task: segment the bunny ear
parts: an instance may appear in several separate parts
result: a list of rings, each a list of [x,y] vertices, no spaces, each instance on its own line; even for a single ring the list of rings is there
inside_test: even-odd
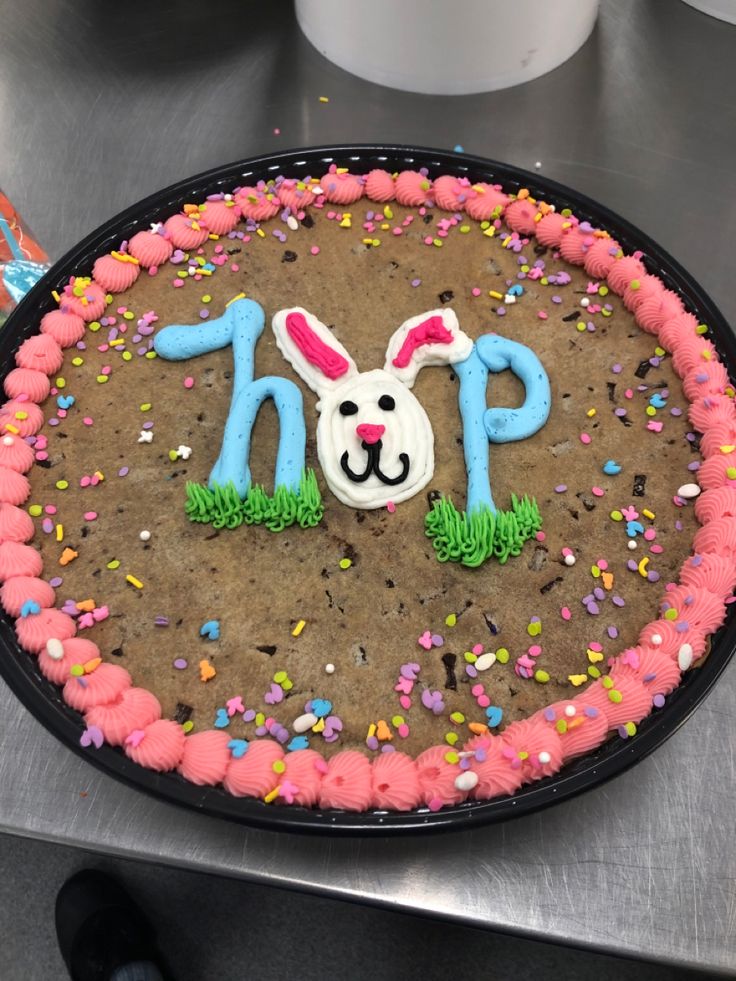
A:
[[[303,308],[293,307],[278,311],[273,317],[272,324],[278,348],[310,388],[321,396],[342,385],[347,378],[357,374],[357,367],[346,350],[333,336],[328,327]]]
[[[409,388],[413,386],[419,371],[423,366],[453,364],[466,360],[472,351],[473,342],[460,328],[454,311],[448,308],[425,313],[405,321],[392,336],[387,347],[385,370],[393,374]]]

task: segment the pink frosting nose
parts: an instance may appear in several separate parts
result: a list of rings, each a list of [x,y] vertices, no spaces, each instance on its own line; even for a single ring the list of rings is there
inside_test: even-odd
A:
[[[361,424],[356,427],[356,432],[360,439],[369,444],[375,444],[381,437],[385,431],[385,425],[365,424]]]

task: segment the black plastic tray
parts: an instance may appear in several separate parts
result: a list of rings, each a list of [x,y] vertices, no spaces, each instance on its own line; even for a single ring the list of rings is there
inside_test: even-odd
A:
[[[424,808],[407,814],[377,811],[362,813],[275,806],[254,799],[233,797],[220,788],[198,788],[175,773],[159,774],[131,762],[120,749],[105,745],[99,750],[83,749],[78,742],[84,727],[81,716],[63,703],[60,689],[41,676],[35,659],[17,645],[11,617],[0,613],[0,673],[20,700],[49,731],[90,763],[127,784],[159,798],[215,816],[273,830],[376,836],[399,833],[463,829],[535,811],[590,789],[633,765],[658,747],[682,725],[712,688],[736,649],[736,618],[731,607],[725,624],[713,638],[711,653],[702,666],[689,672],[661,710],[655,710],[640,726],[635,739],[612,738],[593,754],[567,765],[556,775],[524,787],[513,796],[465,803],[433,813]],[[30,292],[11,315],[0,335],[0,378],[14,366],[13,357],[21,341],[37,331],[41,316],[56,306],[51,290],[61,290],[71,274],[90,274],[94,259],[144,227],[212,194],[282,173],[288,176],[320,176],[332,162],[363,173],[377,166],[392,171],[425,166],[433,177],[445,173],[503,185],[506,192],[528,187],[533,196],[572,210],[577,217],[610,232],[628,253],[641,249],[645,266],[681,295],[688,309],[710,328],[712,338],[733,376],[736,365],[736,342],[724,317],[692,277],[650,238],[622,218],[579,193],[536,174],[482,158],[404,146],[348,145],[297,150],[243,160],[174,184],[117,215],[67,253]]]

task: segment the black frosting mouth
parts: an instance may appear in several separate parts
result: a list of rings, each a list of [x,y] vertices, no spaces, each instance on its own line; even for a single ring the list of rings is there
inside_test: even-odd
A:
[[[403,483],[409,474],[410,466],[410,460],[407,453],[401,452],[398,458],[403,467],[400,474],[394,477],[388,477],[382,471],[380,465],[380,458],[383,442],[379,439],[374,443],[361,442],[362,448],[367,452],[367,460],[364,472],[356,474],[349,466],[349,451],[345,451],[340,460],[341,468],[352,482],[359,483],[365,482],[373,472],[381,482],[389,486],[393,486]]]

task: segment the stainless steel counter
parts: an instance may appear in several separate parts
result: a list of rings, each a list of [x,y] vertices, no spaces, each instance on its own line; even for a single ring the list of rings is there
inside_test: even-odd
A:
[[[736,228],[736,31],[673,0],[604,0],[597,29],[582,51],[555,72],[523,87],[484,96],[441,98],[402,94],[361,82],[327,63],[301,38],[289,4],[220,0],[208,21],[201,0],[134,0],[114,5],[92,0],[0,0],[0,183],[54,256],[126,205],[172,181],[245,155],[320,143],[384,141],[464,149],[532,169],[578,188],[638,224],[687,267],[734,322],[733,241]],[[248,830],[150,800],[103,776],[55,742],[0,685],[0,830],[141,858],[411,910],[532,937],[736,973],[736,851],[734,847],[736,663],[689,722],[666,745],[631,771],[585,796],[531,817],[473,832],[412,840],[328,840]],[[381,44],[365,25],[366,44]],[[533,38],[534,24],[518,25]]]

